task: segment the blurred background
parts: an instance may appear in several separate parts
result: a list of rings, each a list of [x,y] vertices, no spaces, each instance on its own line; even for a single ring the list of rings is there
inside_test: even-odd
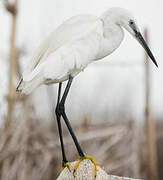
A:
[[[85,152],[89,155],[93,156],[98,163],[105,167],[105,170],[109,173],[122,176],[154,180],[162,179],[163,154],[162,150],[163,142],[163,122],[162,124],[163,113],[162,109],[163,105],[163,78],[162,65],[163,51],[161,52],[162,43],[160,37],[162,37],[163,25],[160,18],[163,14],[162,8],[163,2],[160,0],[155,1],[139,0],[77,0],[27,0],[0,0],[0,20],[1,24],[0,33],[0,65],[1,69],[0,74],[0,150],[0,179],[7,180],[24,179],[38,180],[44,179],[48,180],[55,179],[60,172],[61,166],[61,153],[55,114],[55,110],[58,85],[44,86],[40,87],[28,96],[21,96],[15,92],[15,88],[18,83],[24,69],[27,65],[36,49],[39,45],[56,27],[69,18],[75,15],[82,14],[93,14],[99,16],[107,9],[113,7],[120,7],[128,9],[133,13],[137,20],[142,33],[143,33],[159,65],[158,69],[149,61],[140,45],[126,32],[124,40],[121,45],[114,53],[100,61],[90,65],[75,78],[70,92],[66,102],[66,111],[73,127]],[[70,161],[76,160],[78,156],[76,150],[65,126],[63,121],[65,143],[67,155]]]

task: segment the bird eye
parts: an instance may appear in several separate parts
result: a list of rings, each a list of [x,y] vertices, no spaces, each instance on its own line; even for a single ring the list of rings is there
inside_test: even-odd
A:
[[[132,25],[134,24],[134,21],[132,20],[130,20],[129,24]]]

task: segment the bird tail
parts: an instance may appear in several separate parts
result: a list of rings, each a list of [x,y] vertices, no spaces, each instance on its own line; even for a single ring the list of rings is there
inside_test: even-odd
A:
[[[33,79],[28,81],[24,81],[22,77],[16,89],[16,91],[21,93],[24,94],[28,95],[29,94],[41,84],[42,84],[43,80],[43,77],[38,74],[39,75],[36,75]]]

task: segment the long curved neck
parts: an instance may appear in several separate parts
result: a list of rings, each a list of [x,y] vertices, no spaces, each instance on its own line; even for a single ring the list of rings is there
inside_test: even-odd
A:
[[[111,39],[115,41],[119,41],[121,42],[123,40],[124,32],[120,25],[119,25],[115,23],[110,21],[111,22],[107,22],[103,20],[104,26],[103,24],[104,28],[104,36],[109,39]]]
[[[123,29],[118,25],[111,21],[108,22],[108,20],[106,23],[105,19],[103,19],[101,18],[103,22],[103,32],[104,40],[103,42],[104,46],[102,47],[98,56],[98,58],[101,58],[106,56],[110,54],[119,47],[123,39],[124,35]]]

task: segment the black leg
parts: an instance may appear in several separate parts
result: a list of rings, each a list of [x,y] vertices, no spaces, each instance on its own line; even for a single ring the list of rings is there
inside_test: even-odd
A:
[[[60,118],[61,118],[61,114],[59,110],[59,106],[61,91],[62,83],[59,83],[58,96],[56,110],[56,114],[58,127],[59,135],[61,144],[62,156],[63,160],[62,162],[63,164],[61,165],[65,166],[63,165],[68,162],[65,154],[64,146],[62,134],[62,130]]]
[[[68,119],[65,112],[65,101],[67,97],[69,90],[73,79],[71,76],[69,79],[63,95],[61,100],[59,104],[59,110],[65,122],[70,133],[72,137],[78,152],[80,156],[84,157],[84,154],[78,141],[75,135]]]

